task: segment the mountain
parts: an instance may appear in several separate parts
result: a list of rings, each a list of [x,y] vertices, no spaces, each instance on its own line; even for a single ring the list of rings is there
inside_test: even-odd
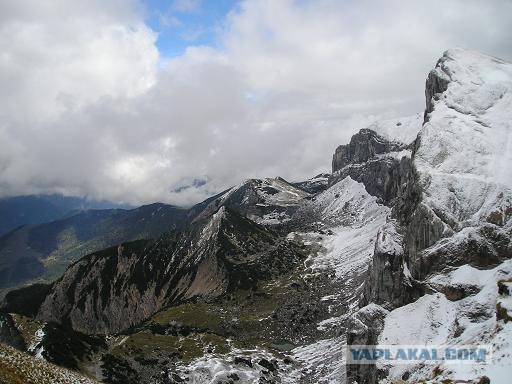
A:
[[[508,290],[498,288],[511,282],[510,258],[512,254],[512,180],[510,171],[512,100],[512,65],[495,58],[474,52],[457,49],[447,51],[427,77],[425,122],[415,142],[409,170],[404,176],[405,183],[401,189],[390,221],[379,231],[370,272],[360,304],[362,308],[352,319],[348,342],[355,344],[418,344],[433,343],[440,345],[493,344],[495,353],[493,366],[473,366],[470,373],[459,367],[440,364],[433,373],[433,366],[379,366],[375,369],[356,367],[349,371],[351,377],[361,382],[373,382],[380,377],[387,377],[391,380],[406,377],[416,380],[433,375],[439,380],[452,380],[466,376],[473,378],[486,376],[493,382],[506,382],[505,372],[510,369],[511,337],[512,328],[506,323],[511,309]]]
[[[294,250],[293,242],[279,239],[275,234],[229,209],[222,207],[207,220],[195,224],[182,234],[171,233],[154,242],[141,241],[105,250],[82,259],[71,266],[61,278],[54,283],[42,304],[36,318],[46,321],[55,321],[68,323],[76,330],[87,333],[113,333],[122,331],[141,322],[162,308],[194,298],[214,298],[239,288],[250,289],[261,279],[269,279],[286,271],[288,267],[299,261],[300,250]]]
[[[0,288],[12,287],[36,279],[51,280],[61,275],[70,263],[91,252],[115,245],[125,241],[154,238],[173,228],[181,228],[187,220],[187,210],[163,204],[153,204],[130,210],[115,209],[97,210],[87,210],[60,220],[34,226],[23,226],[5,235],[0,238]]]
[[[323,173],[305,181],[292,183],[292,185],[311,194],[315,194],[324,191],[328,186],[328,181],[331,174]]]
[[[187,209],[156,203],[130,210],[118,209],[85,210],[56,221],[33,226],[22,226],[0,237],[0,289],[12,288],[31,281],[38,280],[46,281],[55,279],[63,273],[70,263],[89,253],[128,241],[156,238],[171,229],[180,229],[188,222],[208,217],[222,204],[244,214],[251,212],[252,218],[259,217],[259,221],[276,222],[287,220],[287,215],[295,209],[299,200],[308,195],[307,191],[296,187],[282,179],[249,180],[238,186],[230,189]],[[310,187],[316,183],[316,188],[322,183],[326,185],[326,180],[306,181]]]
[[[0,199],[0,236],[23,225],[35,225],[49,222],[57,220],[76,211],[91,209],[100,209],[129,208],[129,206],[121,204],[116,204],[108,202],[99,202],[77,197],[69,197],[53,194],[55,195],[34,195],[10,197]]]
[[[246,216],[250,219],[261,224],[280,224],[290,220],[292,214],[298,207],[301,201],[309,195],[309,193],[279,177],[275,178],[257,179],[250,179],[243,182],[239,185],[232,188],[209,203],[201,213],[197,216],[195,220],[199,220],[210,215],[220,207],[224,206],[234,210]]]
[[[3,301],[0,322],[0,340],[44,359],[106,383],[377,383],[424,382],[507,383],[512,361],[512,251],[512,194],[509,167],[512,112],[512,64],[477,53],[457,49],[446,51],[426,80],[426,114],[378,122],[362,129],[334,152],[331,175],[320,175],[304,182],[290,183],[282,179],[250,179],[202,203],[186,213],[187,223],[154,239],[127,242],[87,255],[72,263],[59,279],[50,284],[37,284],[9,292]],[[381,360],[375,365],[346,365],[345,345],[493,345],[493,364],[395,364]]]

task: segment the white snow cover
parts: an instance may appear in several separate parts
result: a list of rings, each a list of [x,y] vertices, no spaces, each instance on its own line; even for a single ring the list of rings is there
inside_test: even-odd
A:
[[[387,207],[377,203],[377,198],[368,194],[363,184],[346,177],[318,195],[312,200],[308,201],[305,210],[320,213],[318,225],[322,227],[322,232],[298,233],[290,233],[289,238],[299,236],[308,244],[316,243],[321,246],[321,251],[311,255],[304,264],[313,272],[334,272],[333,280],[335,285],[339,283],[339,288],[332,291],[332,294],[326,296],[321,299],[335,306],[341,303],[346,304],[355,310],[362,287],[357,279],[367,270],[373,255],[378,230],[385,222],[391,210]],[[302,364],[301,371],[306,372],[311,376],[311,382],[335,384],[341,384],[345,375],[345,359],[344,352],[346,341],[344,335],[335,337],[327,337],[309,345],[299,347],[292,350],[293,358]],[[351,314],[347,312],[340,316],[334,316],[318,323],[317,328],[322,331],[329,329],[341,329],[343,321]]]
[[[322,212],[321,217],[327,223],[331,224],[332,235],[323,237],[321,243],[327,251],[310,258],[312,270],[333,269],[336,273],[336,277],[345,279],[348,283],[353,277],[357,277],[366,270],[373,255],[374,243],[378,230],[385,222],[390,211],[388,207],[377,203],[377,198],[368,194],[363,184],[355,181],[348,176],[320,194],[311,203],[317,211]]]
[[[34,337],[34,338],[31,343],[27,348],[28,351],[33,353],[34,354],[36,358],[43,359],[42,353],[44,352],[44,347],[41,343],[45,335],[44,330],[41,328],[35,332]]]
[[[423,122],[423,115],[419,113],[414,115],[409,116],[377,121],[371,124],[368,128],[376,132],[380,135],[389,140],[405,144],[410,144],[415,140],[419,131],[421,130]]]
[[[263,375],[264,368],[258,364],[254,363],[252,368],[242,364],[237,364],[233,361],[235,356],[244,356],[253,361],[258,361],[263,358],[270,361],[276,358],[275,356],[260,348],[241,350],[234,347],[229,353],[221,357],[209,354],[195,360],[187,365],[178,366],[178,371],[181,371],[181,376],[185,377],[188,383],[192,384],[219,383],[231,382],[230,375],[236,374],[239,378],[238,383],[259,383]],[[285,384],[290,384],[297,383],[297,373],[285,368],[287,365],[281,362],[278,364],[280,376],[283,378],[281,382]]]
[[[511,192],[512,184],[512,86],[512,65],[495,58],[478,53],[459,49],[453,49],[446,52],[434,71],[436,75],[449,82],[447,90],[434,103],[434,108],[419,135],[421,141],[414,158],[424,190],[424,201],[436,211],[440,211],[456,222],[471,221],[476,222],[486,218],[495,209],[503,210],[512,204]]]
[[[411,158],[412,153],[411,150],[405,149],[404,150],[386,153],[384,154],[378,154],[374,157],[377,158],[393,158],[397,160],[401,160],[403,156],[404,157]]]
[[[323,221],[337,225],[342,225],[346,226],[351,224],[360,225],[364,224],[381,214],[387,214],[390,210],[386,207],[377,203],[377,198],[369,194],[366,190],[364,184],[354,181],[349,175],[347,177],[333,185],[328,189],[318,195],[312,200],[310,204],[316,212],[321,212],[321,216]]]
[[[295,359],[303,364],[302,371],[311,372],[315,371],[319,373],[317,384],[336,384],[341,383],[341,378],[345,377],[345,363],[344,348],[346,341],[342,336],[333,338],[321,340],[315,343],[302,347],[295,348],[292,352]],[[297,383],[301,381],[291,381]]]
[[[386,317],[384,329],[379,338],[379,343],[383,345],[443,345],[447,346],[466,345],[492,345],[492,365],[447,365],[443,364],[439,366],[441,373],[436,382],[440,382],[442,379],[463,380],[474,379],[483,375],[488,376],[493,384],[509,384],[512,362],[512,322],[505,322],[496,318],[496,306],[498,302],[512,313],[512,296],[498,295],[497,282],[501,280],[510,280],[512,276],[512,260],[508,260],[492,270],[479,270],[467,265],[461,266],[447,275],[438,275],[431,278],[431,283],[450,285],[476,285],[480,291],[458,301],[449,301],[442,292],[423,296],[415,302],[394,310]],[[412,372],[410,379],[411,381],[431,378],[435,365],[418,366],[398,365],[391,368],[388,383],[401,377],[405,371]]]

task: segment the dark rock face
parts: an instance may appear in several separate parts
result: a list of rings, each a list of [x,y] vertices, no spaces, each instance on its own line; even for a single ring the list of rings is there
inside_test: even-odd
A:
[[[372,302],[390,310],[416,299],[424,293],[424,288],[412,276],[407,266],[404,251],[403,236],[397,232],[396,222],[390,221],[380,229],[377,236],[372,264],[368,274],[368,280],[364,287],[363,297],[359,301],[360,308]]]
[[[381,199],[381,202],[389,206],[393,205],[396,198],[401,195],[400,190],[407,181],[407,177],[410,171],[411,165],[410,158],[404,157],[400,160],[390,157],[382,157],[384,158],[370,160],[361,164],[350,164],[333,174],[329,182],[331,185],[349,176],[354,180],[363,184],[368,193]]]
[[[381,229],[378,235],[372,262],[364,288],[364,294],[360,301],[360,306],[365,306],[372,302],[380,305],[390,310],[412,302],[431,289],[420,282],[431,273],[436,271],[440,271],[447,266],[455,266],[474,262],[477,253],[467,252],[467,248],[463,247],[446,249],[441,248],[436,252],[425,255],[423,251],[437,242],[454,234],[455,230],[453,223],[448,223],[421,201],[422,192],[412,160],[404,157],[397,172],[392,175],[395,179],[393,191],[396,195],[392,201],[393,205],[392,214],[393,220]],[[502,238],[502,254],[508,246],[508,242]],[[494,248],[489,254],[495,254]]]
[[[371,304],[362,308],[351,317],[347,324],[347,345],[374,345],[378,344],[378,337],[384,327],[384,320],[388,312],[387,310],[375,304]],[[376,383],[384,374],[376,369],[376,365],[347,364],[347,383],[351,383],[356,382],[362,384]]]
[[[475,230],[474,234],[460,243],[454,244],[445,239],[441,239],[434,249],[428,252],[410,253],[409,260],[411,267],[411,273],[419,279],[425,279],[430,273],[442,271],[445,267],[456,267],[467,264],[480,269],[488,269],[496,266],[512,256],[512,243],[510,234],[505,233],[499,230],[495,226],[489,225],[485,225]]]
[[[426,82],[425,89],[426,107],[424,115],[424,120],[428,122],[428,114],[432,112],[434,105],[433,100],[438,100],[441,94],[447,90],[448,85],[450,81],[450,77],[444,64],[447,58],[444,56],[436,63],[436,68],[441,68],[443,75],[439,75],[438,71],[432,70],[428,76]]]
[[[25,316],[32,317],[36,316],[39,309],[47,294],[51,291],[52,285],[48,284],[35,284],[8,292],[1,304],[2,310],[9,313],[17,313]]]
[[[388,141],[371,129],[361,129],[356,135],[352,136],[350,143],[346,145],[342,145],[336,148],[332,161],[332,171],[333,173],[341,169],[350,164],[361,164],[371,159],[376,155],[396,151],[403,149],[403,145]]]
[[[106,349],[107,345],[103,337],[97,336],[89,336],[57,323],[48,323],[43,328],[44,335],[41,341],[36,345],[36,349],[42,348],[42,355],[48,361],[61,366],[74,370],[79,370],[79,364],[85,360],[90,359],[98,352]]]
[[[145,243],[130,243],[125,245],[126,253],[119,254],[114,247],[83,258],[69,267],[62,277],[53,284],[52,288],[44,300],[37,315],[38,320],[61,322],[71,325],[75,330],[83,332],[106,333],[111,329],[117,330],[125,324],[130,324],[131,319],[137,320],[144,312],[150,304],[144,301],[143,294],[137,287],[138,277],[144,275],[148,268],[148,259],[136,256],[143,252]],[[137,269],[132,281],[127,281],[129,276],[126,272]],[[134,303],[129,300],[139,300],[141,307],[138,311],[133,307]],[[156,302],[159,297],[155,297],[152,301]]]
[[[306,181],[293,183],[294,186],[307,192],[311,194],[316,194],[321,192],[328,188],[329,184],[329,180],[330,174],[323,173],[316,176]]]
[[[414,143],[409,146],[387,140],[370,129],[363,129],[352,137],[350,144],[339,146],[333,157],[333,173],[329,179],[329,186],[349,176],[354,180],[363,184],[368,193],[379,198],[382,204],[393,206],[396,198],[401,197],[410,179],[412,168],[411,159],[407,156],[399,158],[391,153],[410,148]]]
[[[154,242],[138,241],[90,255],[71,265],[64,275],[55,283],[41,305],[37,315],[40,320],[60,322],[71,325],[73,329],[86,333],[111,333],[121,331],[139,323],[164,307],[197,297],[214,298],[236,288],[249,288],[259,280],[266,279],[289,270],[290,266],[301,261],[301,251],[290,242],[279,239],[277,235],[234,212],[222,208],[205,222],[197,223],[184,233],[171,233]]]
[[[11,315],[7,313],[0,312],[0,342],[11,346],[22,351],[26,350],[26,345],[24,340],[21,334],[16,327],[13,319]]]
[[[404,156],[390,174],[392,188],[388,190],[388,204],[392,205],[392,221],[385,225],[378,233],[373,259],[364,288],[364,294],[359,303],[362,308],[372,302],[381,305],[390,310],[408,303],[416,299],[426,292],[427,288],[419,282],[432,270],[432,265],[422,259],[421,252],[441,239],[454,233],[450,226],[444,222],[427,206],[421,202],[422,191],[412,160]],[[413,144],[413,159],[415,150],[419,144],[420,137]]]

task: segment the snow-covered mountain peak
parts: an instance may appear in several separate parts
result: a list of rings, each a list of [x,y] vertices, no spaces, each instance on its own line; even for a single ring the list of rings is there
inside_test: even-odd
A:
[[[482,114],[495,105],[512,87],[512,65],[499,59],[476,52],[457,48],[446,51],[431,74],[439,77],[449,82],[447,89],[440,101],[445,103],[450,107],[467,114],[477,115]]]
[[[218,210],[219,207],[224,206],[234,210],[259,223],[266,224],[277,224],[290,220],[290,213],[298,207],[302,200],[311,195],[307,192],[293,185],[280,177],[275,178],[255,179],[249,179],[230,189],[223,195],[212,201],[204,211],[200,214],[196,220],[208,217]]]

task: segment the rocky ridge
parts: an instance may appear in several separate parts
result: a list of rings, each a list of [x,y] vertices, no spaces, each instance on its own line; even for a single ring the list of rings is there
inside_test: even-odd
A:
[[[249,288],[260,279],[266,279],[279,274],[298,261],[292,241],[281,241],[275,233],[223,206],[209,218],[197,222],[183,233],[171,233],[154,242],[140,241],[105,250],[82,259],[70,266],[64,275],[52,285],[49,293],[44,299],[36,316],[38,320],[66,322],[74,329],[82,332],[108,334],[122,331],[146,319],[164,307],[199,297],[204,299],[216,297],[238,288]]]

